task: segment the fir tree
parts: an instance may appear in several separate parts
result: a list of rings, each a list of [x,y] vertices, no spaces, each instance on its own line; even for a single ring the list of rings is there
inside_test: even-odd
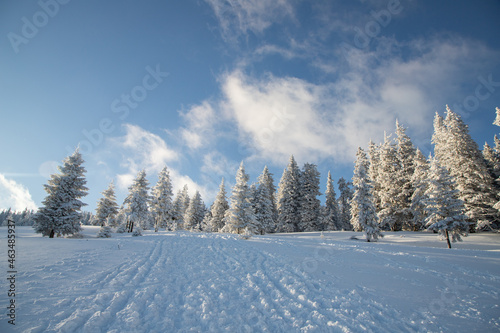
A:
[[[323,214],[323,225],[322,230],[342,230],[341,224],[339,220],[339,209],[334,186],[330,171],[329,170],[327,180],[327,185],[325,194],[326,200],[324,209]]]
[[[81,217],[81,207],[85,205],[80,199],[87,195],[86,179],[84,175],[85,169],[82,165],[84,161],[77,147],[73,154],[66,158],[63,162],[63,166],[59,168],[59,174],[53,174],[45,186],[45,190],[48,194],[43,203],[34,217],[35,222],[34,227],[35,231],[51,238],[55,235],[65,235],[77,233],[81,231],[80,223]]]
[[[236,183],[233,188],[230,200],[231,204],[230,208],[226,211],[225,218],[225,225],[222,232],[241,234],[245,232],[249,232],[252,234],[256,234],[258,229],[257,226],[257,222],[253,210],[250,196],[248,183],[249,177],[245,172],[244,166],[242,161],[236,175]]]
[[[96,225],[102,226],[106,226],[115,227],[116,223],[115,217],[118,212],[118,205],[116,201],[114,186],[114,182],[111,182],[106,190],[102,192],[103,197],[99,199],[96,210],[96,214],[94,220],[96,221]],[[112,224],[110,226],[108,222]]]
[[[469,222],[471,222],[471,231],[480,221],[498,221],[498,211],[493,207],[497,201],[496,194],[494,190],[493,181],[489,173],[484,159],[477,145],[472,139],[469,133],[467,125],[463,122],[459,115],[450,110],[447,105],[446,117],[442,126],[435,130],[433,141],[435,145],[435,155],[441,165],[446,168],[454,180],[456,188],[459,192],[459,198],[464,202],[465,208],[465,213]]]
[[[173,202],[172,219],[171,225],[169,227],[170,230],[174,231],[178,230],[182,230],[184,225],[184,205],[185,201],[182,190],[179,190]]]
[[[157,184],[152,188],[151,205],[151,212],[153,216],[155,223],[155,233],[160,228],[166,228],[172,224],[172,218],[173,208],[172,197],[173,195],[171,182],[169,172],[166,165],[159,174]]]
[[[258,228],[257,233],[259,234],[263,234],[271,232],[274,230],[273,207],[271,196],[269,192],[269,187],[262,183],[259,183],[255,191],[254,200],[254,210]]]
[[[426,219],[426,227],[430,230],[436,231],[447,240],[448,248],[451,248],[450,233],[453,242],[461,240],[461,236],[466,235],[468,227],[463,212],[465,208],[462,201],[458,197],[459,192],[454,184],[453,179],[445,168],[441,166],[436,158],[432,158],[430,164],[428,179],[429,185],[426,192],[427,198],[426,202],[427,206],[428,215]]]
[[[146,171],[140,171],[130,187],[128,196],[124,199],[125,211],[126,211],[129,224],[129,232],[133,231],[134,227],[140,227],[145,230],[149,229],[151,226],[151,218],[148,205],[149,197],[149,184],[146,178]]]
[[[395,199],[399,220],[396,222],[397,224],[396,230],[400,230],[413,219],[413,213],[411,209],[411,200],[414,190],[412,180],[415,168],[414,162],[416,150],[410,138],[406,133],[406,129],[396,121],[396,151],[398,163],[398,175],[397,183],[400,187],[398,195]]]
[[[298,226],[301,218],[300,210],[301,196],[301,172],[297,165],[293,156],[290,157],[289,163],[283,174],[279,184],[277,201],[278,215],[277,232],[293,232],[298,230]]]
[[[380,151],[380,168],[379,172],[380,186],[380,190],[379,194],[380,198],[380,210],[377,214],[382,227],[389,230],[396,231],[401,230],[402,224],[402,220],[400,214],[398,205],[399,201],[398,198],[401,192],[401,183],[399,182],[400,166],[397,154],[396,145],[385,135],[383,144]]]
[[[487,170],[488,168],[489,173],[493,180],[497,181],[500,176],[500,154],[495,151],[488,143],[485,143],[483,147],[482,155],[486,162]],[[498,191],[498,182],[495,183]]]
[[[494,125],[499,126],[500,126],[500,108],[498,107],[496,107],[496,117],[493,123]]]
[[[425,193],[428,186],[427,177],[429,165],[427,160],[418,148],[415,155],[414,165],[415,167],[413,175],[411,179],[413,188],[414,190],[410,199],[411,203],[410,208],[412,212],[412,219],[406,224],[405,229],[415,231],[422,230],[426,216],[426,201],[427,197]]]
[[[380,169],[380,146],[375,144],[371,139],[369,145],[368,152],[370,164],[369,165],[368,175],[373,188],[373,195],[376,209],[377,213],[381,210],[380,205],[381,207],[380,201],[381,203],[380,194],[381,192],[379,175]]]
[[[351,230],[352,227],[350,223],[351,219],[351,201],[353,194],[351,186],[352,186],[352,182],[348,182],[342,177],[337,181],[339,192],[339,197],[338,201],[339,205],[339,219],[340,225],[342,230]]]
[[[319,192],[320,186],[320,174],[317,169],[316,165],[312,164],[306,163],[301,174],[300,181],[300,190],[301,194],[300,207],[300,221],[298,225],[298,231],[317,231],[321,230],[320,205],[320,201],[317,197],[322,194]]]
[[[201,197],[199,191],[196,191],[194,196],[190,201],[188,209],[186,211],[184,218],[184,229],[191,231],[202,231],[202,224],[205,214],[205,206]]]
[[[277,201],[275,196],[276,190],[276,186],[275,188],[273,174],[269,172],[268,166],[265,166],[261,174],[258,178],[258,182],[259,186],[262,185],[268,187],[269,199],[272,205],[272,213],[273,224],[267,232],[273,232],[276,228],[278,218]]]
[[[375,241],[382,236],[378,223],[378,219],[375,208],[372,192],[372,187],[369,182],[368,171],[369,163],[367,159],[366,153],[359,147],[356,156],[357,157],[355,167],[353,178],[354,194],[351,203],[351,223],[353,226],[354,230],[365,232],[367,241]]]
[[[208,226],[212,232],[221,232],[224,226],[224,218],[226,211],[230,208],[226,198],[226,193],[224,181],[224,178],[223,178],[219,187],[219,191],[217,195],[211,208],[211,217],[209,221]]]

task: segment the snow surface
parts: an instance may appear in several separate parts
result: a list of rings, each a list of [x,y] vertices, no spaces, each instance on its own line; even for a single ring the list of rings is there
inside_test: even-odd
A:
[[[16,294],[16,331],[7,322],[7,316],[3,315],[0,322],[0,332],[295,332],[429,332],[496,332],[500,330],[500,234],[473,234],[450,250],[435,234],[402,232],[386,234],[377,244],[350,239],[354,235],[362,240],[363,234],[352,232],[333,232],[265,235],[243,240],[235,235],[180,232],[144,232],[144,237],[133,237],[129,234],[114,234],[109,239],[95,238],[100,227],[84,227],[85,239],[49,239],[33,233],[31,227],[17,227],[16,232],[17,267]],[[2,309],[7,306],[7,280],[2,278],[0,284]],[[6,228],[0,228],[1,251],[7,258]],[[4,258],[1,268],[6,275],[8,269]]]

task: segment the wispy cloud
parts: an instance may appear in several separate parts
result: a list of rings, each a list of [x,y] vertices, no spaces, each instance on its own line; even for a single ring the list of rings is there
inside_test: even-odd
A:
[[[238,130],[240,143],[251,148],[252,157],[271,161],[278,165],[284,163],[290,154],[295,154],[297,158],[314,162],[331,156],[339,162],[350,163],[358,146],[365,146],[369,140],[381,141],[384,130],[391,131],[397,118],[409,128],[416,142],[429,142],[432,116],[435,111],[442,109],[449,99],[460,94],[462,82],[474,81],[479,70],[487,71],[488,65],[492,65],[497,54],[479,43],[459,38],[450,39],[436,38],[428,41],[420,40],[402,44],[393,39],[387,38],[379,41],[380,50],[371,52],[353,50],[348,56],[349,70],[330,82],[319,84],[293,77],[277,77],[271,74],[259,79],[246,74],[244,67],[225,74],[221,79],[223,98],[220,102],[221,113],[227,114]],[[403,47],[406,57],[401,56]]]
[[[191,149],[198,149],[206,146],[210,144],[214,136],[213,127],[216,122],[216,114],[211,105],[207,100],[201,104],[194,106],[184,113],[181,112],[181,116],[186,123],[186,126],[180,129],[180,134],[184,144]]]
[[[24,210],[25,208],[32,209],[37,209],[37,206],[33,200],[27,188],[11,179],[7,179],[3,174],[0,174],[0,208],[5,209],[11,208],[14,210]]]
[[[287,0],[266,1],[254,0],[205,0],[211,7],[219,23],[222,35],[225,40],[231,42],[236,42],[241,35],[245,35],[252,31],[255,34],[261,34],[274,23],[282,20],[287,17],[294,17],[294,8],[291,1]]]
[[[187,184],[192,195],[197,189],[204,197],[212,194],[207,189],[179,170],[173,166],[178,165],[183,159],[183,155],[175,149],[169,147],[165,141],[158,135],[148,131],[136,125],[128,124],[122,125],[126,133],[122,136],[108,139],[108,149],[112,152],[113,158],[119,158],[121,168],[127,170],[116,175],[118,190],[125,191],[130,186],[140,170],[144,169],[150,181],[154,180],[164,166],[168,167],[174,191],[180,189]],[[109,158],[110,154],[106,156],[100,156],[104,159]],[[100,164],[107,164],[104,160]]]

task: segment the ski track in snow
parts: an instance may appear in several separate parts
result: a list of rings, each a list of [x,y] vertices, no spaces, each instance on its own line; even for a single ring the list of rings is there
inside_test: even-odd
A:
[[[86,248],[56,257],[63,259],[32,267],[19,277],[19,307],[18,330],[25,332],[315,332],[415,332],[442,331],[444,322],[451,330],[460,330],[460,322],[474,322],[481,327],[500,330],[498,307],[482,304],[486,300],[498,303],[499,275],[494,272],[456,266],[452,262],[440,260],[441,250],[423,248],[419,250],[405,248],[346,241],[291,239],[287,236],[261,236],[247,242],[234,235],[178,232],[148,235],[133,239],[108,239],[110,247]],[[435,290],[435,296],[423,307],[405,312],[400,306],[405,296],[383,297],[385,284],[389,293],[393,290],[415,296],[411,288]],[[361,274],[354,287],[337,276],[354,277]],[[316,261],[317,269],[307,270],[307,257]],[[366,278],[367,272],[373,272],[374,285]],[[322,269],[329,269],[327,278],[321,279]],[[374,263],[384,268],[369,269]],[[389,284],[398,283],[406,287],[393,287]],[[437,306],[447,306],[445,312]],[[440,321],[440,315],[445,315],[446,319]]]
[[[66,289],[64,283],[46,297],[35,301],[37,321],[35,326],[25,327],[26,321],[19,322],[24,331],[31,332],[186,332],[190,331],[237,332],[285,332],[296,331],[315,332],[368,330],[373,331],[411,331],[416,329],[397,319],[397,312],[372,300],[363,299],[355,290],[339,292],[334,286],[322,286],[304,272],[278,256],[271,256],[245,241],[231,235],[181,233],[176,236],[151,236],[149,241],[143,244],[148,248],[115,267],[89,277],[83,275],[74,281],[71,267],[66,267],[73,279],[61,279],[73,287]],[[36,269],[44,272],[47,280],[63,274],[64,260],[51,266],[43,265]],[[82,258],[88,264],[98,259],[98,253]],[[37,289],[36,280],[28,284]],[[31,276],[40,276],[41,272],[33,272]],[[79,261],[74,258],[65,261]]]

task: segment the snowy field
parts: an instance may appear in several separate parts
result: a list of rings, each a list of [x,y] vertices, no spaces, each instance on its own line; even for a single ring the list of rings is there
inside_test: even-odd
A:
[[[350,239],[354,235],[362,239],[362,233],[346,232],[284,234],[256,236],[249,240],[243,240],[234,235],[179,232],[146,232],[143,237],[115,234],[109,239],[96,239],[97,227],[85,227],[85,239],[47,239],[33,233],[31,227],[17,227],[16,232],[16,331],[7,323],[8,317],[3,314],[0,326],[0,332],[299,332],[496,332],[500,331],[500,234],[473,234],[450,250],[434,233],[385,233],[385,238],[376,244]],[[4,226],[0,231],[2,254],[2,272],[7,275],[7,230]],[[6,313],[8,282],[3,276],[0,283],[2,307]]]

